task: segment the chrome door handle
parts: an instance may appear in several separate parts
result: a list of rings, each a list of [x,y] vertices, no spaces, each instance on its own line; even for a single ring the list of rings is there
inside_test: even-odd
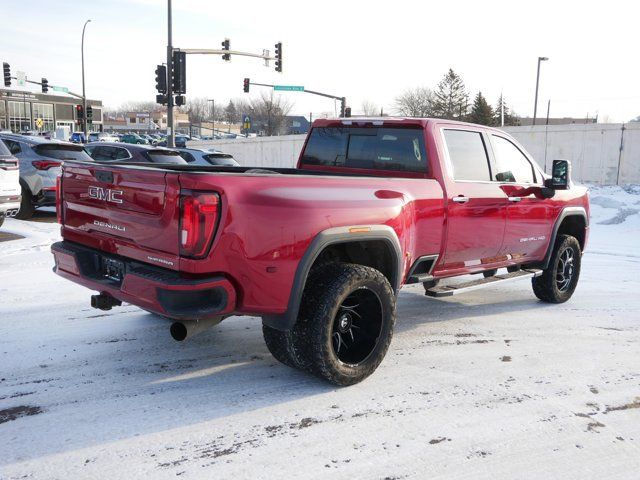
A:
[[[468,202],[470,198],[462,195],[458,195],[458,196],[452,198],[453,202],[463,204]]]
[[[523,199],[520,197],[508,197],[508,200],[511,202],[519,202]]]

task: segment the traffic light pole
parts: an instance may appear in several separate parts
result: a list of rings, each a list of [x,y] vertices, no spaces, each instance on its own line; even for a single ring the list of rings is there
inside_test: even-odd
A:
[[[302,92],[307,93],[341,101],[341,113],[340,117],[345,117],[346,101],[346,97],[341,97],[328,94],[311,90],[305,88]],[[249,85],[253,85],[260,86],[269,87],[273,88],[276,85],[270,84],[265,84],[261,83],[249,82]]]
[[[167,147],[175,147],[175,137],[173,107],[174,107],[173,88],[173,81],[172,77],[173,67],[173,57],[172,34],[172,5],[171,0],[168,0],[168,35],[167,58],[167,114],[168,118],[167,137]]]

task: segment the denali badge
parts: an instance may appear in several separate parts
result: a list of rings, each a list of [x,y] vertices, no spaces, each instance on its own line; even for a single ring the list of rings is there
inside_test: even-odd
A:
[[[89,186],[88,190],[88,194],[90,198],[92,198],[122,205],[123,201],[121,197],[123,194],[123,190],[114,190],[106,188],[94,186]]]
[[[123,232],[126,231],[126,227],[108,223],[96,220],[94,220],[93,224],[97,226],[98,226],[115,230]]]

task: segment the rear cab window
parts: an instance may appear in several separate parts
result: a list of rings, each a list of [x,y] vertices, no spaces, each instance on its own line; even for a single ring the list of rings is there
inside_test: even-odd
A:
[[[368,128],[348,127],[315,127],[311,132],[301,159],[301,167],[310,166],[342,167],[347,168],[420,173],[428,174],[428,168],[423,129],[413,128],[373,127]]]

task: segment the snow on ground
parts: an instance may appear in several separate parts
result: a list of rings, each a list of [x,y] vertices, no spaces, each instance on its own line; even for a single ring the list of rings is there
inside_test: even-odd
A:
[[[275,362],[263,344],[259,319],[245,317],[231,319],[181,345],[169,338],[167,322],[128,305],[105,313],[89,308],[89,291],[53,275],[49,246],[59,235],[53,214],[40,214],[40,222],[7,221],[0,231],[24,235],[26,239],[0,242],[0,478],[76,479],[81,478],[272,478],[276,477],[335,478],[637,478],[640,470],[640,299],[639,295],[640,188],[600,187],[592,189],[593,213],[590,246],[584,257],[581,281],[571,302],[550,306],[535,300],[528,280],[442,300],[426,299],[418,285],[403,289],[399,301],[397,331],[386,359],[373,377],[353,387],[339,389]]]

